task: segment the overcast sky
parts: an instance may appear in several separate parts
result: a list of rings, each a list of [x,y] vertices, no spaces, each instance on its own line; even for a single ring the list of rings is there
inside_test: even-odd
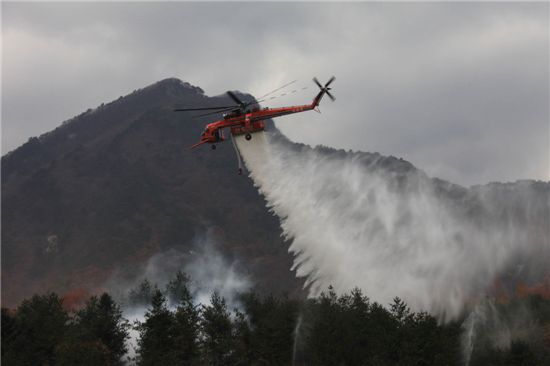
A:
[[[529,178],[549,180],[549,4],[545,3],[310,3],[2,3],[2,154],[14,149],[31,137],[53,129],[63,121],[88,109],[167,77],[176,77],[203,88],[208,95],[218,95],[229,89],[260,95],[297,78],[296,86],[310,88],[290,97],[276,99],[268,106],[307,103],[317,92],[310,79],[315,76],[324,81],[334,74],[337,78],[333,85],[336,102],[323,100],[320,115],[312,112],[277,119],[277,126],[294,141],[374,152],[402,157],[428,173],[464,185]]]

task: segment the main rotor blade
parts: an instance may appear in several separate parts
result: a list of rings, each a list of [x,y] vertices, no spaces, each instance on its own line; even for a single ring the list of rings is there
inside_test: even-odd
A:
[[[328,91],[326,91],[326,93],[333,102],[337,99]]]
[[[238,104],[241,106],[245,104],[232,92],[231,91],[227,91],[227,93],[231,98],[232,99]]]
[[[261,99],[262,99],[277,91],[278,91],[298,81],[296,80],[294,80],[290,82],[270,92],[258,98]]]
[[[261,103],[268,100],[272,100],[285,95],[292,94],[293,94],[299,91],[308,89],[308,86],[293,90],[289,93],[285,93],[278,96],[272,96],[268,98],[266,96],[259,98],[261,99],[254,102],[250,102],[248,105],[248,106]],[[290,82],[289,84],[286,85],[290,85]]]
[[[319,88],[323,89],[323,87],[316,77],[314,77],[313,80],[319,87]]]
[[[332,76],[329,80],[325,85],[325,87],[327,87],[335,80],[335,76]]]
[[[220,110],[212,112],[197,115],[194,117],[200,117],[210,115],[222,113],[228,111],[235,110],[233,109],[240,108],[237,106],[235,107],[233,107]]]
[[[172,111],[191,111],[210,110],[223,109],[232,108],[236,108],[240,106],[236,105],[234,106],[228,106],[212,107],[194,108],[181,108],[175,109]]]
[[[259,99],[261,100],[254,101],[250,101],[246,103],[245,102],[245,107],[253,106],[254,105],[259,104],[265,101],[267,99]]]

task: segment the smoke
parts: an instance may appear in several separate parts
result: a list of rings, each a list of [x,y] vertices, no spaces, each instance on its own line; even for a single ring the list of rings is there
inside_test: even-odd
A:
[[[524,182],[513,185],[498,184],[468,189],[429,177],[403,160],[376,154],[353,152],[294,144],[276,131],[255,133],[250,142],[239,136],[236,141],[254,183],[267,200],[268,206],[280,219],[284,236],[291,241],[290,250],[295,256],[294,266],[298,276],[307,278],[310,295],[316,296],[331,283],[338,292],[348,291],[357,286],[363,289],[370,298],[380,303],[389,303],[395,295],[405,299],[413,310],[425,310],[445,321],[455,319],[477,304],[498,277],[502,273],[534,271],[538,268],[549,268],[549,241],[547,227],[550,203],[550,190],[547,183]]]
[[[224,298],[229,308],[240,308],[239,295],[250,290],[252,283],[250,279],[238,270],[238,261],[229,261],[218,249],[218,242],[210,229],[202,236],[195,238],[192,249],[172,249],[155,254],[149,260],[130,276],[123,271],[119,271],[103,286],[111,292],[123,306],[123,315],[132,326],[145,321],[145,315],[150,307],[150,299],[155,289],[165,290],[166,286],[174,277],[177,272],[181,271],[190,277],[189,289],[193,297],[194,304],[198,306],[202,304],[206,305],[210,303],[210,298],[214,291]],[[139,339],[139,331],[133,327],[129,331],[129,338],[127,342],[129,364],[133,364]],[[145,279],[152,285],[149,292],[141,295],[143,301],[136,303],[131,301],[130,291],[138,289]],[[168,299],[168,306],[171,311],[175,311],[177,306]]]
[[[218,249],[218,241],[210,229],[203,235],[195,238],[191,246],[174,248],[155,254],[144,264],[128,273],[124,270],[117,271],[104,286],[111,293],[123,304],[127,307],[133,307],[128,298],[129,291],[136,288],[146,279],[153,287],[163,290],[179,270],[190,277],[189,289],[196,304],[208,304],[211,294],[215,291],[224,298],[229,306],[239,307],[238,300],[238,295],[246,292],[253,286],[249,277],[239,271],[239,260],[229,260]]]
[[[138,348],[139,332],[134,325],[145,322],[145,314],[148,308],[141,306],[137,307],[128,307],[124,308],[123,313],[124,318],[126,318],[131,326],[128,330],[128,337],[126,341],[126,345],[128,350],[127,354],[125,356],[127,361],[126,364],[134,364],[133,360],[135,359]]]
[[[212,240],[207,240],[202,242],[196,254],[184,267],[184,272],[188,274],[192,280],[191,290],[196,303],[205,304],[209,303],[211,295],[215,291],[226,300],[229,308],[240,308],[238,295],[246,292],[250,290],[252,284],[249,278],[238,272],[238,262],[230,262],[218,252]]]

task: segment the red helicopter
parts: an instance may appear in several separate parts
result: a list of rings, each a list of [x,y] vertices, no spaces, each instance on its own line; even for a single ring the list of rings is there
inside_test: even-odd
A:
[[[315,78],[312,80],[318,85],[321,90],[313,100],[311,104],[276,108],[265,108],[261,109],[257,106],[264,100],[248,102],[246,103],[242,101],[231,91],[227,91],[228,96],[237,104],[228,106],[197,108],[186,108],[174,109],[174,111],[196,111],[215,110],[211,112],[199,116],[228,112],[223,115],[223,119],[208,124],[202,134],[199,142],[191,146],[190,149],[206,143],[210,143],[212,149],[216,149],[216,143],[224,141],[223,128],[230,128],[230,132],[232,136],[245,134],[245,139],[249,141],[252,137],[252,133],[264,130],[265,126],[264,120],[272,118],[306,111],[316,109],[324,95],[326,94],[334,101],[334,97],[330,92],[329,86],[335,79],[334,75],[324,86]]]

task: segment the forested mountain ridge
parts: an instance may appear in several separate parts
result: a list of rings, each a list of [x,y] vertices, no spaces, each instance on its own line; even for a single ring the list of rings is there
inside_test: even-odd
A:
[[[122,269],[131,275],[156,253],[176,249],[192,261],[195,238],[208,230],[215,233],[221,253],[230,260],[238,260],[240,272],[249,277],[260,291],[300,294],[303,282],[295,278],[287,243],[282,238],[278,218],[268,212],[265,201],[248,177],[236,175],[236,158],[230,142],[220,144],[215,152],[205,147],[191,150],[187,148],[197,141],[204,127],[213,117],[192,118],[189,113],[174,113],[173,108],[227,104],[227,97],[207,97],[201,89],[173,78],[163,80],[66,121],[58,128],[26,143],[2,158],[2,302],[4,306],[13,306],[36,293],[55,291],[61,294],[76,290],[97,294],[114,274]],[[432,182],[438,195],[468,216],[479,218],[480,226],[486,217],[507,222],[529,219],[534,226],[527,241],[540,244],[541,249],[549,246],[545,222],[550,216],[550,183],[531,181],[495,183],[467,188],[428,176],[405,160],[373,153],[345,151],[316,146],[316,151],[329,155],[355,154],[367,164],[375,160],[378,167],[396,174],[413,171],[423,180]],[[537,266],[523,266],[524,292],[536,292],[548,295],[550,283],[541,281],[540,265],[547,259],[539,255]],[[515,291],[516,277],[496,289],[509,295]],[[536,207],[537,216],[526,217],[521,207]],[[488,197],[496,204],[482,206],[478,203]],[[483,210],[493,210],[488,216]],[[302,144],[293,144],[298,150]]]

